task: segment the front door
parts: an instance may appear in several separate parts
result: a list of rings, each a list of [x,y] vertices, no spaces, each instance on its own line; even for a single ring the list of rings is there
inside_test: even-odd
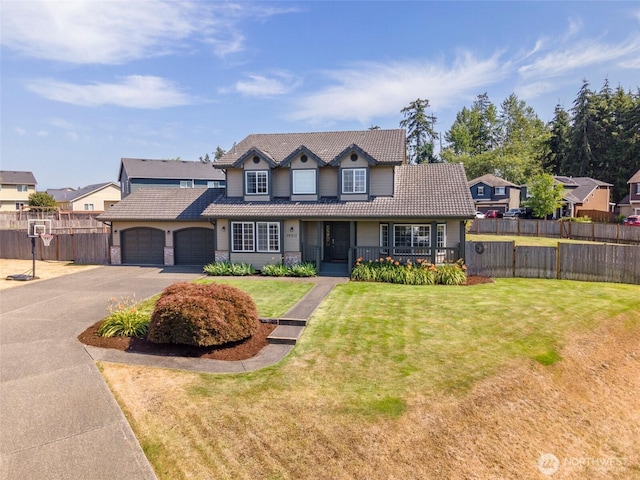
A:
[[[349,241],[350,231],[350,226],[349,222],[325,222],[324,230],[324,257],[325,261],[344,262],[348,260]]]

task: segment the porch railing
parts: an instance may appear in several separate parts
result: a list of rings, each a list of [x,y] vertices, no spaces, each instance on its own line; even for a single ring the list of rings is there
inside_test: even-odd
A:
[[[404,262],[411,259],[414,263],[418,259],[422,259],[437,264],[450,262],[454,262],[461,258],[460,247],[451,247],[431,249],[432,248],[419,248],[405,247],[385,248],[377,246],[357,246],[353,248],[353,257],[354,261],[360,258],[364,261],[374,261],[383,258],[391,257],[398,261]]]
[[[317,246],[302,244],[302,262],[310,262],[314,264],[318,269],[321,261],[321,247]]]

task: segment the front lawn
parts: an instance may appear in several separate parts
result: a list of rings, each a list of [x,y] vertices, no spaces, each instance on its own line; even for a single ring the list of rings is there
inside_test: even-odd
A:
[[[632,332],[640,325],[640,298],[636,285],[500,278],[496,283],[469,287],[389,285],[353,282],[337,286],[313,316],[299,344],[285,361],[264,370],[240,375],[215,375],[107,364],[99,365],[160,479],[227,478],[231,479],[382,478],[450,478],[444,464],[473,452],[473,441],[457,452],[436,434],[454,424],[459,413],[446,420],[448,411],[465,399],[479,382],[519,364],[545,372],[562,363],[562,349],[571,339],[606,324],[617,324]],[[534,449],[531,465],[509,469],[504,464],[486,467],[498,478],[509,478],[509,472],[524,472],[523,478],[538,478],[534,459],[542,453]],[[517,434],[507,431],[490,438],[490,442],[517,443]],[[463,413],[491,409],[490,401],[485,405],[470,405]],[[268,288],[268,282],[258,281],[256,292]],[[595,433],[587,444],[599,446]],[[528,407],[515,401],[510,410]]]

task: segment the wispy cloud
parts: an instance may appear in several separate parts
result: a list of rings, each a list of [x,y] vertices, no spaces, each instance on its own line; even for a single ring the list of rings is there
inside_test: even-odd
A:
[[[518,69],[519,74],[524,78],[549,78],[559,76],[583,67],[597,65],[612,61],[624,61],[628,59],[637,58],[640,53],[640,36],[635,36],[624,42],[617,44],[608,44],[597,41],[581,41],[561,50],[548,53],[533,62],[523,66]]]
[[[39,1],[3,1],[2,30],[2,43],[23,55],[44,59],[79,64],[120,64],[143,58],[153,57],[193,48],[193,40],[210,46],[214,55],[223,56],[244,50],[244,39],[240,26],[248,19],[260,19],[292,10],[241,3],[155,0],[137,1],[96,1],[84,0],[64,1],[43,0]]]
[[[233,91],[249,97],[263,97],[267,98],[274,97],[290,93],[302,84],[302,79],[287,72],[283,71],[279,71],[266,75],[251,74],[247,75],[247,79],[238,81],[232,89],[222,89],[220,93],[226,93]]]
[[[431,106],[436,110],[457,103],[461,96],[475,96],[478,89],[502,80],[509,70],[508,63],[501,62],[499,53],[487,59],[478,59],[467,53],[462,53],[453,64],[421,62],[373,63],[359,63],[352,68],[323,72],[334,82],[331,86],[303,97],[297,102],[290,116],[293,120],[300,120],[314,122],[348,120],[355,120],[366,123],[377,117],[395,115],[410,102],[418,98],[429,99]]]
[[[122,107],[148,109],[154,109],[193,104],[198,100],[179,91],[173,83],[162,78],[151,76],[130,76],[123,79],[122,83],[100,83],[81,85],[44,79],[30,82],[27,86],[29,90],[47,99],[75,105],[92,107],[106,105],[114,105]]]

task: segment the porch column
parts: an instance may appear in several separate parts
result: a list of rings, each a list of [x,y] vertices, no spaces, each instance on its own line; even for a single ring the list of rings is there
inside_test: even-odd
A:
[[[436,262],[437,254],[436,256],[437,238],[437,222],[431,222],[430,242],[431,248],[430,247],[431,253],[431,257],[430,262],[433,264],[437,263]]]

